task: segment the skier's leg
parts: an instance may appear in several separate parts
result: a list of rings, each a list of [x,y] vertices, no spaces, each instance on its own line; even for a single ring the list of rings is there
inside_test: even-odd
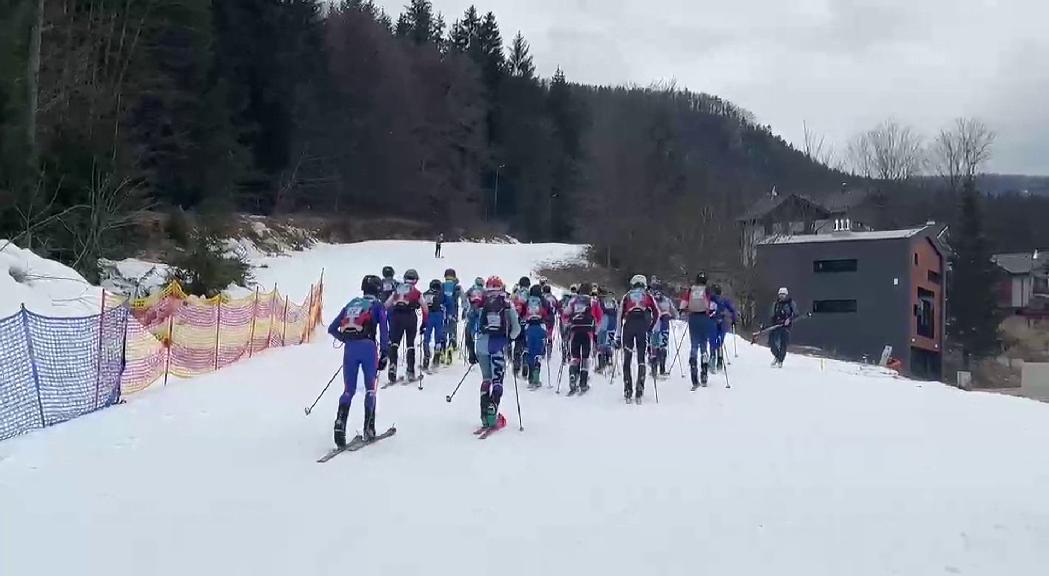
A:
[[[334,441],[337,446],[344,446],[346,442],[345,433],[349,412],[356,389],[358,369],[362,364],[362,358],[353,341],[345,344],[348,348],[344,353],[343,371],[344,391],[339,400],[336,420],[334,426]]]
[[[376,344],[366,340],[362,349],[361,366],[365,388],[364,416],[363,435],[366,440],[372,440],[375,436],[376,389],[377,379],[378,353]]]
[[[620,341],[623,348],[623,359],[622,372],[624,384],[624,394],[627,399],[633,398],[632,369],[631,365],[634,353],[632,338],[632,330],[628,327],[623,329],[623,339]]]
[[[447,345],[447,335],[444,315],[440,314],[435,318],[434,335],[435,342],[434,347],[435,364],[442,358]]]
[[[699,344],[700,346],[700,380],[701,384],[705,385],[708,379],[709,357],[709,330],[712,328],[709,321],[703,325],[704,334]]]
[[[780,335],[777,359],[781,365],[785,359],[789,345],[790,332],[788,328],[782,328]]]
[[[422,366],[423,370],[428,370],[430,365],[431,357],[431,351],[430,344],[434,329],[434,317],[431,315],[423,330],[423,335],[421,339],[421,343],[423,351],[423,355]]]
[[[646,355],[646,349],[647,341],[645,337],[647,330],[637,332],[638,365],[638,375],[635,393],[635,397],[639,398],[643,397],[646,375],[646,368],[644,359]]]
[[[492,363],[491,357],[487,349],[479,349],[477,352],[478,363],[480,367],[482,376],[480,403],[480,416],[482,425],[487,426],[487,417],[491,400],[491,386],[493,374]],[[480,344],[485,344],[487,340],[481,340]]]
[[[401,314],[395,313],[391,316],[390,325],[390,345],[388,375],[391,382],[395,381],[397,377],[397,368],[399,352],[404,334],[404,323]]]
[[[543,346],[545,339],[545,331],[541,324],[529,324],[527,330],[527,355],[526,360],[529,370],[529,384],[534,387],[539,385],[540,381],[540,363],[544,353]]]
[[[416,373],[416,355],[415,340],[418,329],[418,319],[414,313],[406,315],[404,332],[406,347],[406,374],[409,379],[414,378]]]
[[[592,334],[588,332],[581,332],[579,336],[580,340],[580,353],[579,380],[580,388],[584,391],[589,389],[588,379],[589,377],[589,364],[592,351]]]
[[[490,427],[495,426],[499,408],[501,397],[503,393],[503,383],[506,364],[506,360],[504,352],[505,344],[497,341],[499,339],[491,339],[489,345],[492,379],[490,403],[487,422]]]
[[[582,348],[579,336],[584,333],[572,330],[570,338],[570,358],[569,379],[570,393],[575,392],[578,388]]]
[[[689,361],[691,382],[694,388],[700,384],[698,371],[699,359],[699,350],[701,346],[701,342],[705,339],[698,317],[689,317],[688,327],[690,343],[690,348]]]

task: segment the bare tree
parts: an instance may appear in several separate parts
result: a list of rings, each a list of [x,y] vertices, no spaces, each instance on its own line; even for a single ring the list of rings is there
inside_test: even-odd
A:
[[[930,147],[929,153],[930,161],[937,172],[944,180],[950,191],[959,191],[964,182],[975,178],[981,167],[991,156],[992,148],[996,135],[983,121],[973,118],[957,118],[951,127],[942,129]]]
[[[843,168],[842,163],[837,154],[833,146],[827,142],[824,135],[818,134],[811,130],[807,122],[803,122],[804,137],[803,148],[803,153],[811,160],[833,169],[839,170]]]
[[[919,174],[924,164],[924,155],[922,138],[912,127],[902,125],[892,118],[871,129],[857,135],[848,145],[848,153],[853,172],[861,176],[889,181],[902,181]]]

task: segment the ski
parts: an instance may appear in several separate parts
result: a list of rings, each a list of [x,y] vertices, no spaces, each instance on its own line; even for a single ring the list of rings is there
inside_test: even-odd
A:
[[[392,425],[387,431],[377,436],[372,440],[368,442],[364,441],[363,436],[357,435],[348,443],[343,447],[333,449],[316,461],[319,463],[324,463],[329,461],[343,452],[354,452],[392,436],[398,431]]]
[[[578,389],[577,388],[573,388],[568,392],[567,396],[570,397],[574,396],[578,393]]]
[[[487,427],[483,426],[473,433],[480,439],[486,439],[489,435],[506,427],[507,422],[504,416],[500,413],[497,417],[497,424],[493,427]]]
[[[383,390],[397,385],[405,382],[405,378],[396,378],[398,379],[388,381],[387,383],[381,386]]]
[[[582,396],[586,394],[589,390],[589,387],[585,388],[580,388],[579,393],[578,391],[577,396]]]

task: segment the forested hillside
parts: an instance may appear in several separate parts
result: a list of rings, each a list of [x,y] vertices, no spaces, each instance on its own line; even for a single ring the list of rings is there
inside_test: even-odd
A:
[[[673,274],[700,267],[728,272],[737,260],[735,217],[755,199],[773,189],[820,197],[847,181],[879,186],[879,175],[856,170],[855,177],[817,150],[794,148],[748,112],[720,98],[667,85],[640,87],[600,87],[572,84],[570,70],[539,78],[527,39],[479,7],[458,15],[438,15],[427,0],[411,0],[399,15],[388,15],[368,0],[260,0],[2,0],[0,8],[0,235],[92,275],[97,257],[126,254],[135,244],[137,215],[144,210],[178,215],[185,211],[207,214],[212,227],[232,211],[262,214],[313,212],[337,218],[406,217],[432,222],[434,232],[464,233],[505,228],[521,239],[590,242],[597,260],[618,268]],[[887,202],[899,202],[894,220],[952,219],[957,201],[943,201],[934,185],[892,185]],[[1007,208],[1015,228],[1033,231],[1004,245],[1040,240],[1026,200]]]

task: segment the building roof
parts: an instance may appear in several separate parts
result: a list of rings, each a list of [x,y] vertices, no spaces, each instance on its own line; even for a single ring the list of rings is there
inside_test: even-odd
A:
[[[818,203],[799,194],[791,193],[773,196],[769,195],[764,196],[756,202],[741,216],[736,220],[745,221],[758,220],[772,212],[791,199],[810,205],[814,209],[820,212],[826,212],[826,209]]]
[[[869,190],[860,188],[854,188],[839,192],[833,193],[824,198],[820,203],[830,214],[843,213],[855,208],[867,201],[871,194]]]
[[[779,235],[770,237],[760,242],[759,245],[771,245],[796,244],[853,241],[902,239],[911,238],[920,234],[927,230],[927,227],[906,229],[862,232],[838,232],[826,234],[791,235]]]
[[[1022,275],[1029,274],[1036,270],[1044,269],[1049,263],[1049,251],[1037,250],[1033,252],[997,254],[992,256],[992,261],[1001,268],[1010,274],[1017,275]]]

